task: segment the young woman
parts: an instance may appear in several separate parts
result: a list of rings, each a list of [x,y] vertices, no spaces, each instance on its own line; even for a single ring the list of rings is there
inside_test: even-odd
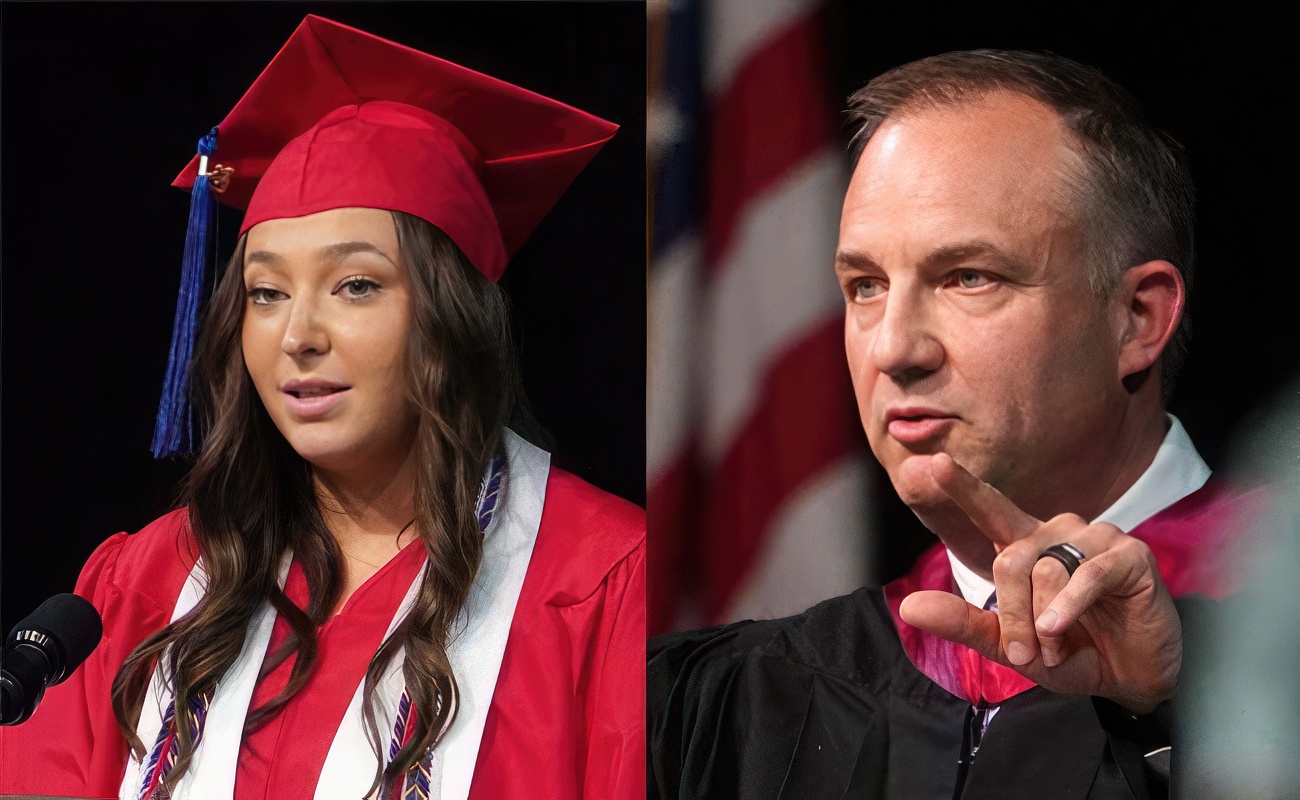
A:
[[[644,523],[641,511],[549,466],[549,456],[505,426],[522,407],[503,297],[495,282],[507,259],[614,127],[582,112],[327,20],[309,17],[216,132],[217,142],[180,179],[246,210],[238,247],[210,302],[196,347],[191,378],[173,376],[172,385],[196,387],[207,435],[185,486],[189,503],[134,535],[118,534],[95,551],[77,586],[105,618],[105,640],[80,672],[50,693],[30,721],[0,737],[0,790],[136,798],[175,797],[639,797],[644,790]],[[182,404],[159,416],[164,447],[188,418]]]

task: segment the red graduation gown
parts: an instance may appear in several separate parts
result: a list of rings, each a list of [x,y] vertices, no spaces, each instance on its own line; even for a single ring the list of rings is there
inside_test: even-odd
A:
[[[644,790],[645,586],[644,511],[557,469],[550,470],[541,522],[510,630],[476,762],[470,799],[487,800],[527,795],[551,798],[639,798]],[[118,667],[138,642],[167,623],[198,554],[182,508],[157,520],[136,535],[118,534],[101,544],[83,569],[76,591],[95,605],[105,620],[104,640],[86,663],[66,682],[49,690],[34,716],[21,726],[0,729],[0,793],[37,793],[99,798],[116,798],[128,753],[111,711],[109,691]],[[239,796],[311,797],[325,752],[304,761],[294,742],[273,750],[272,758],[253,771],[262,785],[236,784]],[[304,711],[347,707],[307,692],[294,700]],[[355,647],[334,650],[340,659],[365,665],[375,650]],[[304,714],[299,718],[329,732],[334,726],[329,719]],[[396,583],[413,574],[399,563],[385,573]],[[383,577],[376,575],[374,594],[392,595]],[[326,684],[318,693],[338,692]]]

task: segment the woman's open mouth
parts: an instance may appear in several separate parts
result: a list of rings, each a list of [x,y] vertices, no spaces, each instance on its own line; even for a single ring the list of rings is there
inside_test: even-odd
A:
[[[290,411],[297,417],[307,419],[325,416],[341,403],[350,387],[342,385],[320,382],[295,382],[286,384],[283,390]]]

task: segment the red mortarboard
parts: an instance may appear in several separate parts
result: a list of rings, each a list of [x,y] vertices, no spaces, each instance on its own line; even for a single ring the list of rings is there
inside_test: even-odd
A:
[[[260,222],[351,206],[403,211],[429,221],[448,235],[482,274],[496,282],[511,257],[618,126],[569,106],[446,61],[320,17],[308,16],[223,121],[199,143],[203,157],[234,170],[218,200],[246,211],[240,234]],[[196,156],[172,184],[191,191],[191,216],[167,373],[152,448],[157,457],[187,449],[191,435],[188,368],[203,289],[208,233],[215,213],[208,177],[199,177],[201,158]]]
[[[477,72],[321,17],[308,16],[218,127],[217,149],[210,160],[235,169],[220,202],[248,211],[240,233],[258,222],[347,206],[409,211],[441,228],[488,279],[497,280],[511,257],[618,126],[579,110]],[[187,189],[194,185],[199,161],[196,156],[172,184]]]

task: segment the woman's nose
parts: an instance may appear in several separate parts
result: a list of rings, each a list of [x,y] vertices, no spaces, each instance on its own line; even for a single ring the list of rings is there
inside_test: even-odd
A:
[[[281,350],[291,356],[296,356],[327,352],[329,348],[328,332],[320,317],[319,311],[310,304],[298,302],[293,305],[282,337]]]

